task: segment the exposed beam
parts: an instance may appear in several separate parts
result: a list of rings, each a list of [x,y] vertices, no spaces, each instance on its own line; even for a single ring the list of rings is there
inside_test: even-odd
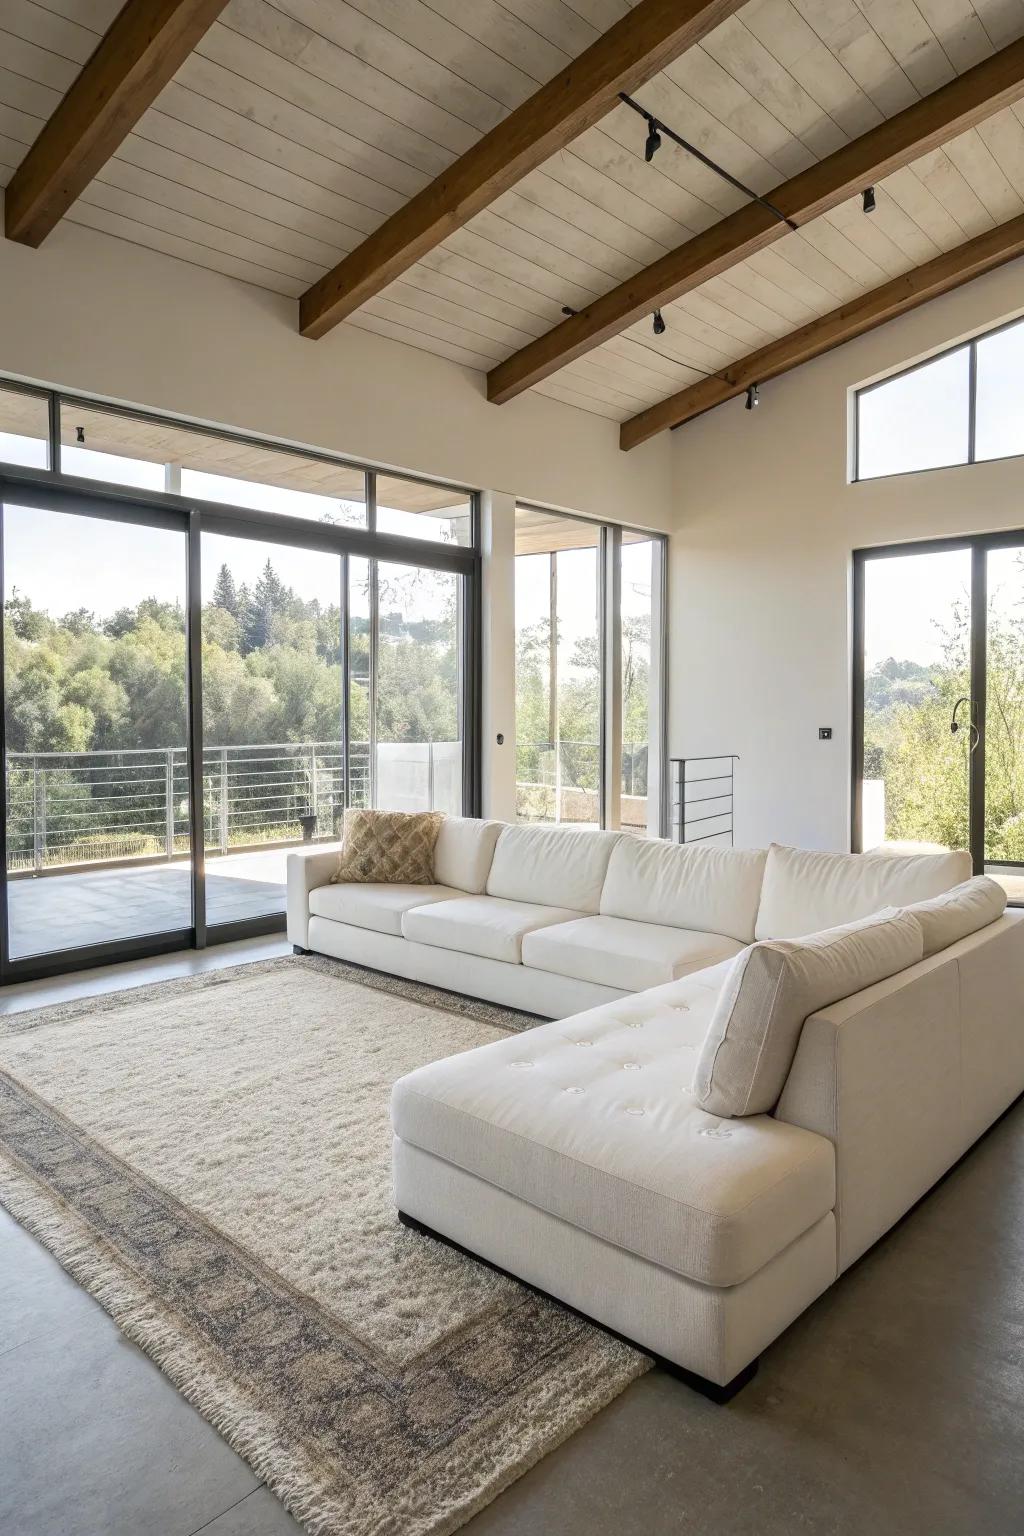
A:
[[[721,370],[719,374],[701,380],[622,423],[620,430],[620,447],[628,451],[663,430],[677,426],[745,392],[749,386],[774,378],[1024,254],[1024,214],[866,293]]]
[[[13,175],[5,194],[5,233],[7,238],[37,248],[116,150],[224,8],[227,0],[128,0]]]
[[[501,404],[546,378],[658,308],[692,290],[792,232],[761,205],[751,202],[670,252],[503,361],[487,374],[488,399]],[[793,223],[805,224],[862,190],[1024,96],[1024,42],[1023,38],[765,195]]]
[[[741,7],[743,0],[643,0],[599,38],[585,52],[502,121],[301,296],[299,329],[306,338],[320,338],[554,153],[592,126],[614,106],[620,92],[633,90],[698,42]]]

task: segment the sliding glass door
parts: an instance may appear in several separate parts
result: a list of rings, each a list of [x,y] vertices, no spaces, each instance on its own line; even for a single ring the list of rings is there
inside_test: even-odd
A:
[[[529,508],[516,509],[516,673],[517,813],[519,821],[567,823],[595,827],[602,825],[602,733],[601,558],[602,529],[598,525]]]
[[[186,628],[187,596],[187,539],[183,518],[120,520],[20,501],[15,492],[3,503],[3,668],[6,781],[7,958],[15,962],[169,934],[185,942],[193,924]]]
[[[866,850],[891,842],[919,849],[962,848],[970,850],[976,872],[987,872],[1005,885],[1011,900],[1024,900],[1024,536],[995,535],[860,552],[855,556],[854,799],[853,847]]]
[[[1019,542],[986,550],[985,582],[987,591],[987,617],[984,660],[983,749],[984,811],[978,819],[983,829],[983,869],[1003,884],[1011,901],[1024,903],[1024,536]]]
[[[202,534],[202,614],[203,806],[206,877],[206,921],[211,927],[285,911],[287,852],[299,843],[336,838],[345,803],[342,633],[343,557],[244,537]]]

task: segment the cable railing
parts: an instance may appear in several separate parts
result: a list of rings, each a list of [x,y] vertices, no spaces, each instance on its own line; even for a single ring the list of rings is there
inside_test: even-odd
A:
[[[7,768],[7,860],[9,873],[39,873],[72,866],[151,862],[188,856],[190,845],[188,754],[185,747],[112,751],[9,753]],[[338,741],[206,747],[203,754],[202,784],[204,839],[207,853],[214,855],[337,835],[345,799],[344,755]],[[352,805],[369,804],[371,792],[370,743],[350,745],[348,798]],[[424,744],[419,750],[432,760],[434,744]]]
[[[13,875],[37,875],[77,867],[156,863],[190,856],[188,752],[184,747],[72,752],[9,752],[7,766],[7,870]],[[339,741],[208,746],[203,751],[202,816],[206,853],[213,857],[339,836],[346,799],[344,753]],[[410,810],[435,808],[457,814],[461,811],[461,742],[376,743],[375,758],[368,741],[350,743],[347,803]],[[547,743],[521,744],[518,751],[517,800],[519,819],[595,825],[599,819],[600,748],[596,742],[560,741],[554,749]],[[623,824],[646,824],[647,743],[623,745]]]

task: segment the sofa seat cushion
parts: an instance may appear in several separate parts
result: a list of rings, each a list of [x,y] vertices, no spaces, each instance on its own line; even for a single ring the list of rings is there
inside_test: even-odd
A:
[[[473,1174],[564,1221],[679,1274],[709,1285],[730,1287],[749,1277],[834,1207],[834,1151],[828,1139],[764,1115],[726,1124],[699,1108],[690,1091],[697,1055],[728,964],[671,983],[644,997],[623,999],[423,1067],[396,1083],[391,1103],[395,1135]]]
[[[625,991],[638,992],[676,979],[739,953],[743,945],[723,936],[606,916],[590,916],[527,933],[522,941],[523,964],[580,980],[593,981]]]
[[[408,940],[515,964],[521,962],[523,936],[536,929],[576,918],[580,914],[570,909],[480,895],[444,901],[409,909],[402,918],[402,934]],[[457,973],[453,973],[452,987],[458,987]]]
[[[466,893],[441,885],[364,883],[356,882],[322,886],[311,891],[309,897],[309,914],[401,937],[403,915],[411,908],[460,897]]]

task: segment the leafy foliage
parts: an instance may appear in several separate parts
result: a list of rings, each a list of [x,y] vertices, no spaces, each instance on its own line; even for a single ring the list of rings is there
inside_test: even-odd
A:
[[[969,760],[971,737],[965,705],[959,715],[964,728],[953,734],[950,728],[955,703],[970,694],[970,617],[966,605],[955,606],[948,626],[940,632],[942,658],[934,667],[890,658],[872,668],[865,679],[865,777],[884,780],[886,838],[934,842],[954,849],[969,845]],[[1024,859],[1024,614],[1019,603],[1010,607],[995,597],[989,604],[986,718],[986,857],[992,861]]]
[[[101,620],[86,609],[55,618],[14,590],[5,605],[5,701],[8,748],[12,754],[156,751],[184,747],[187,739],[186,628],[183,608],[148,598]],[[204,737],[207,748],[296,743],[337,743],[333,762],[341,751],[342,647],[340,606],[302,600],[267,562],[251,590],[222,565],[202,615],[202,690]],[[381,611],[377,680],[377,739],[383,743],[457,740],[459,683],[455,579],[405,567],[380,583]],[[99,839],[94,857],[123,857],[134,826],[160,827],[155,759],[125,759],[115,802],[104,796],[109,768],[71,761],[47,762],[45,777],[50,796],[48,837],[88,858],[90,836]],[[257,827],[258,813],[239,817],[258,836],[285,835],[312,797],[303,754],[262,767],[258,754],[241,773],[231,794],[245,796],[253,807],[280,807],[287,827]],[[365,760],[369,731],[369,620],[352,616],[349,625],[351,669],[350,728],[353,751]],[[12,771],[11,796],[19,831],[12,839],[12,856],[25,863],[38,830],[37,787],[30,768],[22,764]],[[187,834],[187,788],[174,785],[176,836]],[[116,854],[100,829],[115,808],[120,837]],[[208,827],[218,814],[217,785],[208,788],[204,810]],[[131,773],[148,773],[147,785],[132,789]],[[160,851],[150,835],[143,851]]]

